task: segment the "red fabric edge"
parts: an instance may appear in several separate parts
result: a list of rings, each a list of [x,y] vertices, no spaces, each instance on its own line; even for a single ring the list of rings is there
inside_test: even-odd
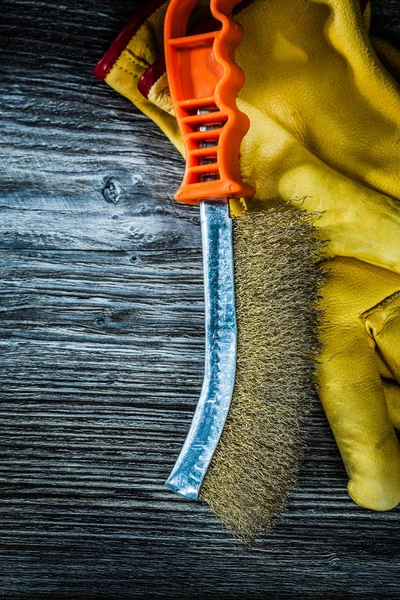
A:
[[[163,4],[165,0],[149,0],[146,5],[141,7],[133,16],[129,22],[120,33],[100,60],[93,71],[94,75],[100,80],[104,80],[114,64],[137,31],[150,16],[154,12]]]
[[[104,80],[114,64],[117,60],[129,42],[141,26],[150,16],[155,11],[163,4],[164,0],[149,0],[146,6],[142,6],[134,15],[127,25],[120,33],[96,66],[93,72],[98,79]],[[145,72],[139,82],[138,87],[143,96],[147,98],[149,92],[153,84],[162,76],[165,71],[165,60],[160,58]],[[254,0],[244,0],[236,5],[233,12],[236,14],[248,6]],[[361,11],[364,12],[370,0],[359,0]]]
[[[147,99],[150,91],[153,86],[158,79],[166,72],[166,67],[165,58],[163,54],[147,69],[139,80],[137,85],[138,89],[143,96]]]

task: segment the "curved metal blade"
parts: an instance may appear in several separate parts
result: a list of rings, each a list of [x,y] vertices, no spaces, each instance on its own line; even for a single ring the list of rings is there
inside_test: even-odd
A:
[[[222,432],[231,401],[235,379],[237,334],[234,283],[232,236],[232,224],[227,203],[205,201],[200,204],[202,236],[205,301],[205,374],[201,393],[189,432],[175,465],[165,485],[169,489],[189,499],[198,499],[201,484],[208,468]]]

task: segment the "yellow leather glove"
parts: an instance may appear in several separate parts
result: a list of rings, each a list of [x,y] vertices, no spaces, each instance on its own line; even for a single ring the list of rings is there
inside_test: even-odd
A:
[[[396,271],[400,271],[400,214],[396,200],[400,195],[398,145],[400,134],[400,94],[395,82],[379,61],[367,36],[369,9],[362,15],[357,2],[350,0],[292,0],[289,4],[276,0],[256,0],[237,14],[245,29],[245,40],[237,51],[237,61],[245,71],[247,79],[238,103],[250,118],[251,127],[241,146],[241,174],[257,189],[257,198],[269,204],[289,202],[311,212],[321,213],[315,223],[327,245],[328,255],[352,256]],[[396,354],[400,333],[400,322],[396,323],[399,301],[393,296],[400,288],[400,277],[389,271],[347,258],[329,260],[326,268],[330,272],[323,290],[324,325],[320,328],[323,347],[318,369],[319,393],[349,474],[349,493],[360,505],[377,510],[390,509],[400,501],[400,452],[392,424],[400,426],[399,359]],[[162,31],[167,2],[155,10],[153,2],[151,10],[136,17],[124,31],[96,69],[98,75],[154,120],[183,154],[183,145],[174,116],[165,73],[157,60],[162,52]],[[384,42],[373,40],[377,50],[395,75],[400,56]],[[240,212],[241,204],[231,202],[232,213]]]
[[[244,26],[245,36],[236,53],[236,60],[246,73],[246,83],[240,94],[238,105],[250,118],[251,127],[242,144],[240,164],[243,178],[256,188],[258,198],[270,202],[289,202],[307,211],[321,213],[315,223],[327,245],[327,255],[351,256],[400,272],[400,213],[397,201],[400,197],[399,145],[400,133],[400,90],[395,81],[378,60],[367,34],[369,9],[361,13],[359,0],[290,0],[256,0],[244,3],[235,18]],[[97,74],[115,89],[133,101],[137,107],[154,120],[183,153],[183,147],[172,109],[165,73],[148,69],[162,53],[163,23],[167,2],[154,11],[154,0],[124,31],[97,69]],[[144,86],[147,99],[138,91],[137,83],[144,74],[147,81]]]

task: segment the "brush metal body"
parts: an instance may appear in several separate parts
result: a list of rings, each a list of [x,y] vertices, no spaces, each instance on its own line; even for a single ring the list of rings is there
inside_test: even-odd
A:
[[[189,432],[175,465],[166,483],[166,487],[189,499],[198,499],[201,486],[220,438],[230,406],[235,381],[237,337],[232,242],[232,224],[227,203],[203,202],[200,205],[202,237],[205,304],[205,368],[203,386]]]

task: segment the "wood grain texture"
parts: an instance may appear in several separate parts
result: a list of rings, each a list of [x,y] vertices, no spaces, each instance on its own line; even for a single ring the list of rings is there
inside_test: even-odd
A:
[[[155,127],[116,94],[92,78],[91,69],[140,2],[124,0],[72,0],[67,3],[29,0],[3,0],[1,21],[2,59],[0,218],[0,354],[1,358],[0,453],[0,566],[2,598],[343,598],[394,598],[400,593],[400,510],[380,515],[355,506],[345,492],[346,475],[317,397],[309,423],[309,448],[298,486],[277,529],[250,548],[240,547],[204,506],[179,499],[162,487],[184,438],[201,386],[203,362],[203,301],[199,221],[196,210],[172,203],[172,195],[182,171],[182,160]],[[400,38],[398,0],[375,1],[376,31]]]

